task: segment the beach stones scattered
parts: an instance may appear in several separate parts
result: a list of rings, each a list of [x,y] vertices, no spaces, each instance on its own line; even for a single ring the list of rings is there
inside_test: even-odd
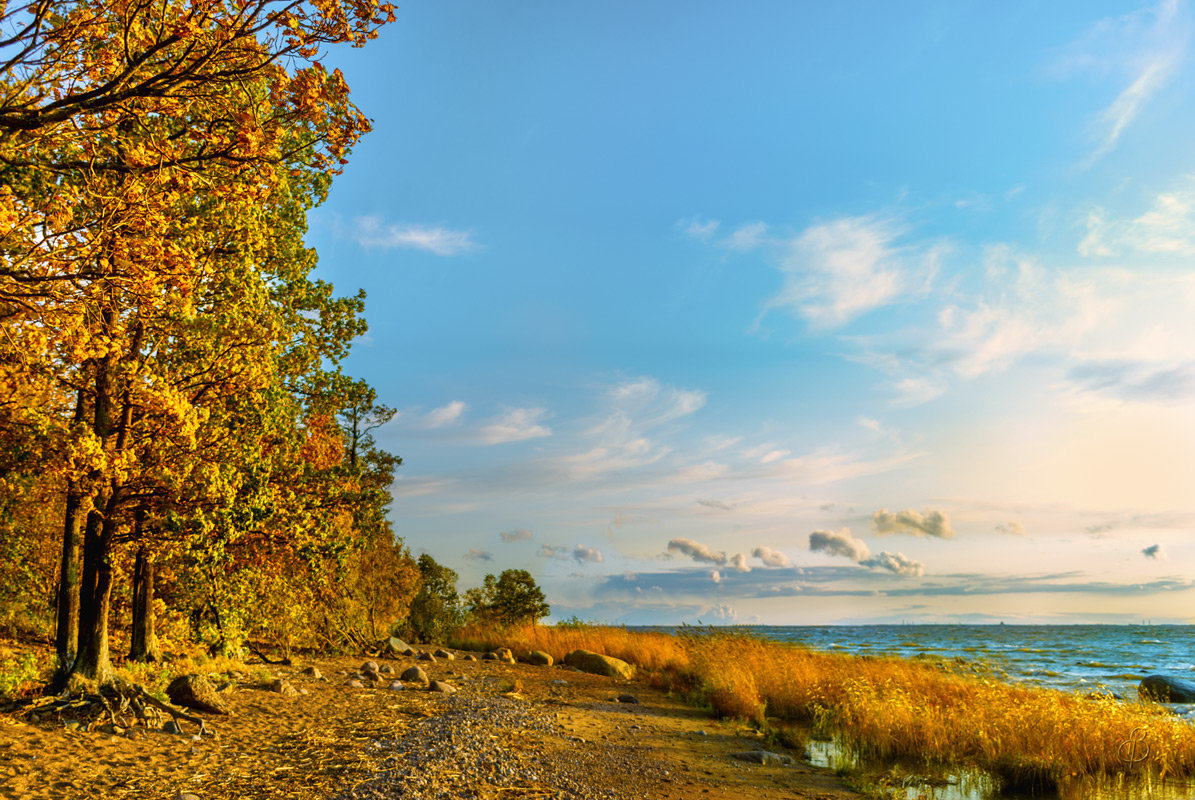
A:
[[[492,653],[496,659],[502,662],[513,664],[517,662],[512,651],[506,647],[500,647],[495,650]],[[486,654],[487,661],[490,654]]]
[[[634,673],[634,668],[626,662],[616,658],[586,650],[580,649],[568,653],[563,660],[563,663],[583,672],[617,678],[630,679]]]
[[[197,674],[187,674],[175,678],[166,689],[167,696],[175,705],[216,714],[229,714],[225,701],[206,678]]]
[[[288,682],[280,678],[274,680],[269,686],[269,690],[287,697],[299,696],[299,692]]]
[[[440,647],[439,649],[435,650],[433,654],[435,658],[451,661],[455,659],[455,655],[452,653]]]
[[[367,661],[360,667],[360,671],[367,674],[372,673],[377,674],[379,669],[379,664],[375,661]]]
[[[793,764],[793,758],[789,756],[776,753],[764,750],[755,750],[731,754],[732,758],[752,763],[764,765],[769,765],[788,766]]]
[[[378,669],[378,673],[383,674],[392,674],[395,672],[394,668],[391,664],[387,663],[382,663]]]
[[[343,685],[348,688],[355,688],[359,689],[364,688],[364,684],[360,680],[356,678],[348,678]]]
[[[300,671],[300,675],[316,680],[324,680],[324,677],[320,671],[314,666],[309,666]]]
[[[1139,694],[1142,699],[1170,703],[1195,703],[1195,682],[1169,675],[1154,674],[1146,677],[1142,680],[1138,688]]]
[[[473,654],[469,653],[462,656],[462,660],[465,661],[475,662],[479,659]]]
[[[499,660],[497,653],[493,652],[488,652],[482,655],[482,660],[489,661],[495,661]]]
[[[638,704],[641,702],[633,695],[624,693],[619,695],[617,698],[618,703],[631,704]]]
[[[458,691],[456,687],[449,683],[442,681],[436,680],[431,682],[428,688],[429,691],[445,694],[453,694]]]
[[[425,652],[420,652],[417,657],[417,660],[427,662],[436,663],[437,659],[436,656],[431,653]]]
[[[554,663],[553,657],[544,651],[536,650],[525,653],[522,660],[526,663],[533,665],[551,667]]]
[[[405,688],[403,683],[399,680],[391,681],[387,688],[392,691],[401,691]]]
[[[420,666],[412,666],[403,672],[399,677],[403,682],[418,683],[425,685],[429,683],[429,679],[425,671]]]

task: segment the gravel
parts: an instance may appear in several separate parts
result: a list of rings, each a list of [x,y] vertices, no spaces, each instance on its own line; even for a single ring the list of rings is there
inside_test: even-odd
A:
[[[524,702],[508,698],[452,695],[439,703],[439,714],[417,722],[399,738],[377,741],[374,746],[388,751],[381,772],[336,800],[388,800],[392,798],[417,798],[424,800],[491,797],[496,790],[518,788],[536,797],[563,800],[627,800],[644,796],[642,784],[669,781],[667,768],[632,745],[615,746],[604,742],[588,742],[582,747],[563,745],[565,737],[552,715]]]

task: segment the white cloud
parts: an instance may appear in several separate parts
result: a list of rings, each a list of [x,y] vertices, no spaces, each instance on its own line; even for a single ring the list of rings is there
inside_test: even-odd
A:
[[[764,243],[768,228],[767,224],[760,222],[741,224],[732,234],[719,242],[719,246],[738,251],[747,251],[755,249]]]
[[[582,545],[577,545],[573,550],[572,555],[573,559],[579,563],[601,563],[603,560],[603,555],[599,549]]]
[[[1166,257],[1188,258],[1195,254],[1195,177],[1186,175],[1178,186],[1156,195],[1149,210],[1132,219],[1111,219],[1103,208],[1090,209],[1084,221],[1087,232],[1077,247],[1081,256],[1105,258],[1127,253]]]
[[[532,531],[525,529],[517,529],[507,532],[500,532],[500,536],[504,542],[510,543],[532,539]]]
[[[718,570],[711,570],[708,574],[709,578],[716,584],[721,583],[724,578]]]
[[[423,420],[423,427],[430,429],[435,429],[443,427],[457,421],[461,417],[467,406],[463,401],[453,401],[446,405],[432,410],[426,414]]]
[[[882,552],[873,558],[864,559],[857,562],[862,566],[887,570],[895,574],[905,576],[920,576],[924,574],[924,565],[920,562],[911,559],[900,553]]]
[[[478,249],[470,232],[412,224],[385,224],[378,216],[364,216],[356,220],[355,240],[363,247],[396,248],[421,250],[443,256],[457,255]]]
[[[747,558],[743,553],[738,553],[731,558],[729,564],[736,572],[750,572],[751,568],[747,562]]]
[[[720,224],[718,220],[704,220],[699,217],[691,217],[693,218],[678,220],[677,227],[688,236],[703,242],[708,242],[716,232]]]
[[[781,291],[769,301],[768,307],[784,307],[804,318],[816,329],[837,328],[868,312],[925,291],[936,272],[944,250],[943,246],[913,246],[899,244],[904,232],[894,221],[872,216],[842,218],[811,226],[789,242],[787,254],[780,266],[785,279]]]
[[[705,545],[687,538],[675,538],[669,541],[666,549],[670,552],[680,552],[700,563],[709,563],[719,565],[725,565],[728,559],[724,552],[715,552]]]
[[[845,557],[853,561],[859,562],[870,557],[870,550],[864,542],[854,537],[848,528],[843,528],[837,531],[813,531],[809,537],[809,549],[814,552],[823,552],[829,555]]]
[[[546,410],[541,408],[514,408],[479,429],[478,433],[483,444],[490,445],[520,441],[551,436],[552,431],[538,422],[547,414]]]
[[[905,533],[920,537],[925,536],[952,540],[956,534],[946,514],[939,510],[928,510],[923,514],[913,510],[907,510],[895,513],[882,509],[873,514],[873,527],[877,534]]]
[[[1024,525],[1016,521],[1011,521],[1006,523],[995,525],[998,532],[1010,535],[1023,536],[1028,535]]]
[[[760,546],[752,549],[752,556],[757,558],[769,567],[792,567],[792,560],[784,553],[766,546]]]
[[[1097,36],[1116,36],[1122,48],[1127,43],[1132,50],[1121,54],[1124,69],[1128,74],[1130,82],[1096,118],[1096,127],[1100,141],[1090,160],[1095,161],[1114,147],[1127,127],[1138,117],[1143,107],[1161,90],[1185,56],[1192,26],[1183,4],[1178,0],[1163,0],[1156,7],[1112,20],[1105,20],[1096,27]]]

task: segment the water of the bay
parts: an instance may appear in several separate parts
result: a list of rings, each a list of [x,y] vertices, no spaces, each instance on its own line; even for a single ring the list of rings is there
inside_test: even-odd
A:
[[[1161,672],[1195,681],[1195,626],[1145,625],[908,625],[828,626],[746,626],[742,630],[773,640],[802,644],[816,650],[876,656],[961,658],[972,664],[983,665],[1007,681],[1082,693],[1104,690],[1125,698],[1136,698],[1138,685],[1144,676]],[[1065,797],[1086,800],[1195,800],[1195,784],[1168,781],[1146,785],[1139,783],[1071,786]],[[1017,798],[1021,795],[996,795],[993,782],[975,773],[962,772],[938,777],[946,782],[914,782],[903,791],[905,800],[989,800],[994,797]],[[811,742],[809,756],[814,764],[836,768],[849,765],[853,758],[832,742]],[[1192,709],[1175,706],[1178,713]]]

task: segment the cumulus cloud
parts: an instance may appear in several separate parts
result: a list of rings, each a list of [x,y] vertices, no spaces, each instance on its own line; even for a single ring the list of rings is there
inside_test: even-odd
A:
[[[514,408],[479,429],[479,433],[482,443],[489,445],[514,442],[550,436],[552,431],[538,422],[547,414],[546,410],[541,408]]]
[[[1026,536],[1027,532],[1025,528],[1020,522],[1011,521],[1006,523],[997,525],[996,530],[1001,533],[1020,536]]]
[[[935,273],[943,251],[938,247],[916,247],[900,244],[904,231],[894,221],[874,216],[841,218],[809,227],[789,243],[789,251],[780,268],[786,278],[782,291],[769,301],[769,307],[785,307],[804,318],[815,328],[837,328],[868,312],[924,291]]]
[[[493,554],[476,548],[472,548],[463,555],[465,559],[477,561],[484,561],[488,562],[493,560]]]
[[[573,550],[572,555],[573,559],[579,563],[601,563],[603,560],[603,555],[599,549],[582,545],[577,545]]]
[[[556,548],[546,543],[542,543],[537,553],[537,556],[543,558],[567,558],[568,554],[559,548]]]
[[[1155,544],[1145,548],[1141,551],[1146,558],[1158,560],[1166,560],[1166,554],[1160,544]]]
[[[454,230],[440,226],[427,226],[415,224],[386,224],[379,216],[364,216],[356,220],[355,239],[362,247],[390,249],[396,248],[420,250],[443,256],[451,256],[476,250],[478,247],[469,231]]]
[[[924,565],[920,562],[911,559],[900,553],[882,552],[873,558],[862,559],[858,563],[862,566],[887,570],[895,574],[905,576],[920,576],[924,574]]]
[[[747,562],[747,558],[744,554],[740,553],[734,555],[730,560],[730,565],[736,572],[750,572],[751,568]]]
[[[809,547],[811,551],[827,553],[829,555],[844,557],[859,562],[870,557],[870,550],[864,542],[854,537],[846,527],[836,531],[813,531],[809,537]]]
[[[715,583],[721,583],[723,579],[721,573],[717,570],[711,570],[708,574],[710,579]]]
[[[510,543],[527,540],[531,539],[533,534],[530,530],[524,529],[517,529],[507,532],[501,532],[499,534],[504,542]]]
[[[875,532],[879,534],[890,534],[905,533],[920,537],[925,536],[952,540],[956,535],[947,516],[941,510],[928,510],[923,513],[912,510],[907,510],[894,513],[882,508],[873,514],[873,524]]]
[[[760,546],[752,549],[752,556],[760,560],[768,567],[792,567],[792,560],[784,553],[765,546]]]
[[[687,538],[675,538],[669,541],[666,549],[670,552],[678,552],[688,556],[696,562],[713,564],[721,566],[726,564],[728,560],[725,552],[715,552],[705,545]]]

